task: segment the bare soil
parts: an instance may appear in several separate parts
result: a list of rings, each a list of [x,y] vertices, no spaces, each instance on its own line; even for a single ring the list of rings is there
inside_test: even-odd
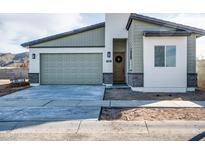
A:
[[[25,83],[10,84],[0,85],[0,96],[2,96],[10,94],[17,91],[25,89],[30,87],[29,83],[27,82],[23,82]]]
[[[100,120],[118,120],[133,121],[148,120],[148,121],[163,120],[205,120],[205,108],[102,108],[101,117],[100,115]]]
[[[199,90],[194,91],[196,92],[177,93],[149,93],[137,92],[133,91],[130,89],[106,89],[105,92],[104,99],[107,100],[182,100],[199,101],[204,101],[205,99],[205,91]]]
[[[6,79],[0,79],[0,86],[3,85],[10,84],[10,80]]]

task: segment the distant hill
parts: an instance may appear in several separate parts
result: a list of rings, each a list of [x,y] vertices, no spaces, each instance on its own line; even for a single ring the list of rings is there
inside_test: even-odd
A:
[[[0,53],[0,67],[28,67],[29,57],[29,53],[27,52],[23,52],[21,53],[16,54],[8,53]]]

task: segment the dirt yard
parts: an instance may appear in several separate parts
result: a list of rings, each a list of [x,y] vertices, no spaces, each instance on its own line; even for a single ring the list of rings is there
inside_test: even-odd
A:
[[[205,91],[201,91],[197,90],[195,92],[179,93],[149,93],[135,92],[130,89],[106,89],[104,99],[107,100],[182,100],[199,101],[204,101],[205,99]]]
[[[205,108],[102,108],[102,112],[100,118],[100,120],[116,120],[135,121],[146,120],[150,121],[159,120],[205,120]]]
[[[10,80],[6,79],[0,79],[0,86],[3,85],[11,83],[10,82]]]
[[[0,96],[2,96],[10,94],[17,91],[22,90],[26,88],[29,88],[30,86],[28,82],[24,82],[26,83],[16,84],[8,84],[0,85]]]

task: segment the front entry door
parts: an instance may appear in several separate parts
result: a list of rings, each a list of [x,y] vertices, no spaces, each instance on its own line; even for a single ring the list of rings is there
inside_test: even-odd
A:
[[[124,83],[125,81],[125,53],[123,52],[116,52],[115,54],[114,52],[113,61],[113,82],[116,83]]]

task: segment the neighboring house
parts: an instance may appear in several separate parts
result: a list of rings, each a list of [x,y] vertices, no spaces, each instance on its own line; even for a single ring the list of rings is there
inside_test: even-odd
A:
[[[117,83],[125,83],[130,86],[133,90],[147,92],[184,92],[194,90],[197,85],[196,62],[196,38],[205,35],[205,30],[179,24],[150,17],[137,14],[106,14],[105,18],[105,22],[78,29],[68,32],[51,36],[22,44],[23,47],[28,47],[30,51],[29,76],[31,84],[100,84],[111,85]]]

